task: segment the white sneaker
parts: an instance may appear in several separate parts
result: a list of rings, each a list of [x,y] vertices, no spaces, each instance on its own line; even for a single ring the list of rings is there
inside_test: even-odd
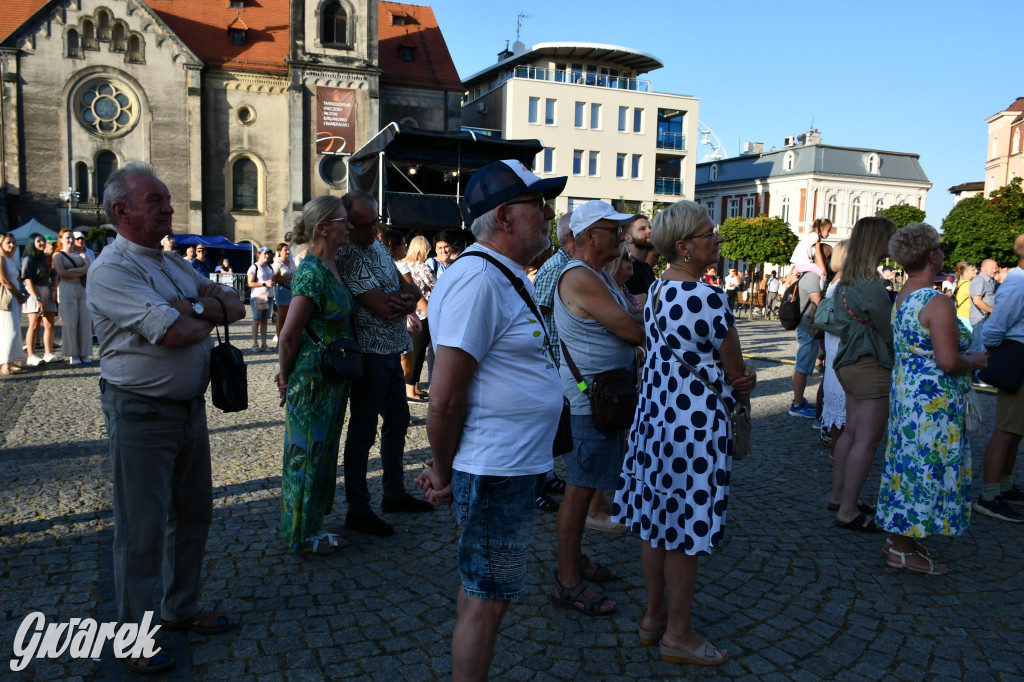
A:
[[[271,341],[276,344],[278,341],[278,336],[275,334],[272,339]]]
[[[42,357],[42,361],[46,363],[50,363],[55,361],[59,359],[58,356],[51,353],[47,353]]]
[[[43,359],[38,356],[33,354],[29,356],[26,360],[26,365],[31,366],[37,366],[43,363]]]
[[[67,359],[69,365],[78,365],[82,364],[81,360],[78,358],[72,357]]]

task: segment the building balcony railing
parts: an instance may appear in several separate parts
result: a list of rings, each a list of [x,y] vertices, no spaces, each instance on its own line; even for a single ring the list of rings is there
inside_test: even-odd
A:
[[[658,131],[657,136],[656,145],[658,149],[677,150],[683,151],[686,150],[686,145],[685,134],[676,132]]]
[[[683,183],[681,179],[664,177],[655,177],[655,194],[666,195],[683,195]]]
[[[542,68],[530,66],[519,66],[500,75],[494,84],[494,88],[512,78],[520,78],[553,82],[593,86],[642,92],[652,92],[650,81],[645,79],[637,79],[572,69],[559,70]]]

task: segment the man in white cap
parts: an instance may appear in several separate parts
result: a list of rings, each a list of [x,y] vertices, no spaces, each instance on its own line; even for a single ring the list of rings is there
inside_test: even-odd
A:
[[[84,233],[80,231],[74,231],[72,248],[74,252],[87,258],[90,263],[95,261],[95,254],[92,249],[87,246]]]
[[[563,270],[556,288],[555,319],[559,332],[562,355],[559,371],[564,394],[570,402],[574,449],[564,455],[567,485],[557,518],[558,560],[555,590],[549,597],[556,604],[589,615],[606,615],[615,611],[617,605],[588,588],[587,582],[607,582],[617,578],[615,571],[590,561],[581,551],[581,543],[589,506],[596,491],[617,487],[628,425],[601,431],[596,428],[589,397],[593,388],[595,376],[613,370],[630,370],[634,367],[635,347],[644,343],[644,331],[640,317],[631,313],[620,289],[604,270],[606,264],[620,256],[625,238],[624,228],[633,221],[634,215],[618,213],[609,203],[594,200],[577,207],[573,212],[570,223],[576,246],[574,258]]]
[[[541,316],[532,297],[533,287],[522,268],[550,245],[549,224],[554,211],[545,203],[563,190],[567,177],[539,179],[518,160],[494,162],[476,171],[467,185],[465,199],[473,220],[471,228],[478,241],[450,265],[433,290],[429,303],[430,333],[436,356],[426,430],[434,458],[416,480],[434,505],[455,503],[459,527],[458,564],[462,585],[458,595],[457,620],[452,639],[452,679],[485,679],[492,659],[498,628],[511,600],[524,594],[537,479],[551,468],[553,442],[563,401],[560,385]]]

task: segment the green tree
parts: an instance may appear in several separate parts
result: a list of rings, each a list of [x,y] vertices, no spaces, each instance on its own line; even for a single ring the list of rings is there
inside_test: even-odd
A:
[[[1015,238],[1024,232],[1024,191],[1021,178],[1017,177],[1009,184],[992,192],[988,198],[978,195],[958,202],[942,222],[947,261],[950,270],[955,262],[964,261],[978,263],[989,257],[1003,266],[1011,265],[1017,262],[1012,250]]]
[[[895,223],[898,228],[902,228],[912,223],[923,222],[925,218],[925,211],[907,204],[901,203],[876,212],[876,216],[886,217]]]
[[[791,230],[788,224],[780,218],[763,215],[749,219],[737,217],[730,218],[723,222],[720,228],[721,233],[725,240],[721,247],[722,256],[736,260],[743,260],[756,265],[764,263],[788,263],[799,239]]]

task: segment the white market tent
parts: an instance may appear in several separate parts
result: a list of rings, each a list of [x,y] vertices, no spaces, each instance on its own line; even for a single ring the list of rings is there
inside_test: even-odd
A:
[[[9,232],[15,239],[19,246],[24,246],[29,236],[37,232],[49,240],[54,241],[58,238],[58,233],[48,228],[34,218],[28,222],[21,226]]]

